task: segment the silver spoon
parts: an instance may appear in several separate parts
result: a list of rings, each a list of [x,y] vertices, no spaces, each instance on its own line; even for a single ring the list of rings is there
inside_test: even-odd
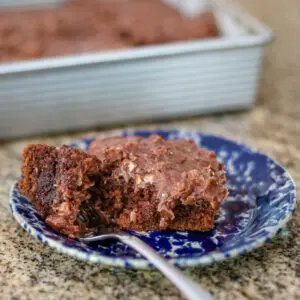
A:
[[[135,236],[126,233],[120,230],[116,229],[106,229],[98,235],[92,236],[88,236],[80,238],[79,240],[85,243],[90,243],[103,240],[110,239],[116,239],[128,245],[141,254],[158,269],[172,282],[173,282],[182,293],[188,300],[211,300],[213,299],[211,295],[188,277],[184,275],[181,271],[169,263],[159,254],[139,238]]]

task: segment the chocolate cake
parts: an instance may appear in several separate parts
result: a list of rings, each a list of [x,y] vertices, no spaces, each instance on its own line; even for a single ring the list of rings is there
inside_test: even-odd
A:
[[[57,148],[40,145],[32,145],[27,147],[24,152],[24,159],[22,171],[23,177],[19,184],[22,191],[31,200],[48,225],[72,237],[83,235],[91,231],[96,232],[99,226],[116,225],[123,229],[138,230],[164,230],[169,229],[207,231],[213,227],[214,217],[220,205],[227,196],[227,190],[225,186],[226,179],[223,165],[218,162],[214,153],[198,147],[193,141],[183,140],[164,140],[161,136],[153,135],[147,138],[137,137],[114,137],[103,139],[96,139],[90,146],[87,153],[67,147]]]
[[[87,52],[103,51],[148,45],[213,37],[218,37],[219,33],[213,13],[206,13],[194,18],[185,18],[174,8],[159,0],[112,0],[108,1],[90,0],[70,0],[58,6],[50,8],[6,10],[0,11],[0,62],[5,62],[46,57],[57,56]]]
[[[38,145],[30,145],[25,148],[23,156],[22,178],[19,182],[19,186],[24,195],[28,197],[32,202],[41,216],[49,226],[72,237],[81,235],[87,231],[87,228],[100,224],[99,216],[95,214],[83,209],[88,202],[92,203],[93,199],[93,188],[101,173],[101,165],[98,159],[79,150],[67,147],[57,148],[49,146],[36,144]],[[83,215],[79,214],[82,210]]]

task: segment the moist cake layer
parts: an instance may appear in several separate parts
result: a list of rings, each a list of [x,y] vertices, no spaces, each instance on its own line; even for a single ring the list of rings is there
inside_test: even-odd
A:
[[[78,236],[87,231],[87,227],[91,227],[90,224],[99,225],[100,221],[97,215],[91,214],[85,222],[81,221],[80,210],[83,205],[92,200],[92,188],[100,175],[100,163],[97,158],[86,154],[82,151],[65,146],[61,148],[57,148],[40,144],[36,145],[30,145],[25,148],[23,156],[22,178],[19,182],[20,190],[31,200],[42,217],[49,226],[70,236]]]

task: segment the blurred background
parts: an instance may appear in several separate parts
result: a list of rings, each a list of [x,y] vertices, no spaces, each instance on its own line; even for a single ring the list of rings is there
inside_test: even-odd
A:
[[[112,0],[108,1],[94,0],[38,0],[14,1],[0,0],[0,138],[4,139],[38,134],[95,128],[133,122],[151,122],[198,116],[205,114],[244,110],[259,106],[266,107],[270,113],[280,113],[296,118],[300,112],[300,106],[296,95],[299,90],[300,64],[297,40],[300,27],[299,23],[300,5],[298,0],[291,0],[288,5],[282,1],[232,0]]]
[[[239,2],[247,11],[261,20],[274,31],[275,39],[267,49],[262,75],[262,80],[259,97],[259,104],[268,105],[269,110],[279,113],[283,113],[295,118],[299,118],[300,110],[300,103],[298,98],[300,91],[300,57],[299,46],[297,43],[297,37],[300,31],[300,2],[296,0],[291,0],[287,2],[276,0],[239,0]],[[300,123],[295,120],[295,125]]]

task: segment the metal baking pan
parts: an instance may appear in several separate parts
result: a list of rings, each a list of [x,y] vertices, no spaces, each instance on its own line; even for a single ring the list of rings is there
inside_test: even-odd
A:
[[[248,14],[231,1],[219,0],[211,3],[222,33],[220,37],[213,39],[175,43],[99,53],[86,54],[20,62],[0,65],[0,138],[8,138],[39,133],[88,128],[108,124],[176,117],[252,107],[256,97],[265,45],[272,40],[272,33],[270,29]],[[203,7],[203,0],[168,0],[171,5],[175,5],[185,14],[197,14]],[[36,4],[40,1],[23,1],[19,0],[20,4]],[[3,6],[14,3],[15,7],[17,1],[2,1]],[[44,0],[41,4],[51,3]]]

